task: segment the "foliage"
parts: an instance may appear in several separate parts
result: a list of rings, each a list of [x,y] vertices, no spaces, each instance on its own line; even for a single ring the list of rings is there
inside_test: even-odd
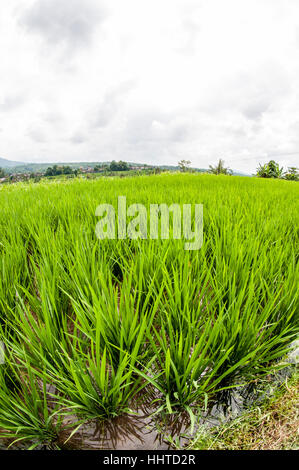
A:
[[[280,165],[273,160],[272,160],[267,163],[263,165],[259,163],[259,166],[257,170],[256,176],[263,178],[282,178],[283,174],[283,168],[278,166]]]
[[[109,167],[109,170],[112,171],[128,171],[130,169],[127,163],[122,161],[116,162],[117,161],[112,161]]]
[[[299,173],[298,168],[294,167],[289,167],[287,172],[285,172],[284,177],[286,180],[295,181],[299,181]]]
[[[180,167],[180,171],[184,172],[188,171],[191,164],[191,161],[189,160],[182,160],[178,162],[178,166]]]
[[[99,173],[109,170],[109,165],[103,164],[99,164],[94,167],[94,171],[95,173]]]
[[[23,441],[30,441],[29,449],[33,449],[40,445],[49,445],[54,444],[57,439],[62,426],[62,417],[57,415],[59,407],[53,403],[51,404],[47,393],[45,381],[39,382],[38,378],[31,369],[30,363],[26,362],[26,374],[22,374],[22,370],[19,364],[16,363],[15,358],[11,358],[7,355],[6,360],[6,364],[0,367],[0,383],[1,395],[0,418],[0,438],[6,438],[11,440],[11,444]]]
[[[74,170],[69,166],[61,166],[53,165],[53,167],[50,167],[46,170],[45,175],[46,176],[51,176],[66,175],[77,174],[78,171],[76,169]]]
[[[224,164],[224,160],[220,159],[219,158],[218,164],[213,167],[212,165],[209,165],[209,173],[217,175],[223,174],[224,175],[230,175],[232,174],[232,170],[228,167],[225,167]]]

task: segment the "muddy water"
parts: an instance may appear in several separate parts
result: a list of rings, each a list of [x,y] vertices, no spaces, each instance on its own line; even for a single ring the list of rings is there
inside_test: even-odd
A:
[[[220,401],[198,417],[197,423],[191,435],[190,425],[191,426],[189,415],[184,413],[165,416],[153,414],[153,410],[138,409],[135,414],[122,416],[101,422],[95,420],[83,424],[77,432],[68,440],[71,433],[75,427],[76,417],[68,417],[65,421],[65,425],[73,425],[74,428],[68,428],[60,433],[58,441],[50,446],[38,446],[37,450],[59,448],[65,450],[167,450],[175,448],[184,448],[196,434],[199,425],[203,425],[207,428],[219,425],[236,417],[252,404],[257,403],[255,394],[251,393],[249,399],[240,394],[238,390],[234,390],[229,396],[222,396]],[[25,449],[29,447],[24,443],[19,443],[12,446],[11,449]],[[0,450],[7,448],[12,441],[0,441]],[[281,378],[286,375],[284,371]]]
[[[172,438],[178,440],[181,447],[188,442],[185,433],[190,424],[188,418],[181,415],[166,423],[161,421],[161,418],[140,411],[135,415],[124,415],[105,422],[91,422],[84,424],[76,434],[65,444],[64,443],[68,438],[67,434],[63,432],[60,437],[58,445],[64,449],[101,450],[167,450],[172,448]]]
[[[210,409],[201,414],[191,434],[191,424],[189,415],[186,413],[179,413],[165,416],[154,414],[152,410],[145,411],[144,409],[140,410],[133,415],[124,415],[104,422],[92,421],[83,425],[71,439],[65,445],[65,442],[68,438],[70,431],[61,433],[58,444],[60,448],[65,449],[100,450],[168,450],[178,446],[182,448],[188,444],[195,435],[199,425],[203,424],[207,427],[211,426],[215,426],[236,416],[244,409],[246,400],[236,390],[228,397],[223,397],[223,403],[214,404]]]
[[[105,450],[166,450],[174,448],[174,443],[181,448],[187,445],[196,433],[196,426],[191,436],[190,431],[190,417],[184,413],[176,414],[166,417],[154,413],[150,404],[136,410],[135,414],[122,416],[102,422],[94,421],[86,423],[65,443],[69,436],[71,431],[62,431],[56,444],[60,449]],[[239,415],[247,408],[263,397],[258,395],[250,389],[247,397],[240,389],[235,389],[220,397],[217,403],[199,417],[198,424],[203,424],[207,427],[219,425],[222,421],[227,421]],[[275,383],[282,381],[292,373],[293,367],[284,369],[274,376],[269,376],[269,382]],[[298,364],[299,351],[297,342],[297,350],[292,352],[288,359],[289,364]],[[0,440],[0,450],[6,448],[10,442],[4,442]],[[26,444],[19,444],[11,448],[26,448]],[[65,424],[75,423],[75,419],[70,418]]]

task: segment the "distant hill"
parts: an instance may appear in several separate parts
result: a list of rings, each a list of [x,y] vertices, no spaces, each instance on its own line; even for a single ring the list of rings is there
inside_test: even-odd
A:
[[[0,158],[0,168],[3,168],[8,173],[18,173],[22,174],[25,173],[38,172],[42,172],[46,171],[48,167],[52,167],[53,165],[62,166],[69,166],[74,169],[82,167],[83,168],[93,167],[97,165],[102,165],[106,163],[111,163],[109,162],[55,162],[39,163],[34,163],[18,162],[6,160]]]
[[[3,168],[10,168],[15,167],[20,165],[24,165],[24,163],[22,162],[11,161],[6,159],[0,158],[0,167]]]
[[[14,173],[14,174],[18,173],[21,174],[35,172],[45,172],[47,168],[54,165],[61,166],[69,166],[74,169],[82,168],[85,169],[90,167],[92,168],[98,165],[108,165],[112,162],[60,162],[34,163],[30,163],[11,161],[6,159],[0,158],[0,168],[2,168],[9,174]],[[141,163],[136,163],[128,162],[129,165],[136,167],[142,167],[146,166],[151,167],[158,167],[163,170],[176,171],[180,170],[178,166],[166,165],[160,165],[150,164],[146,165]],[[237,176],[252,176],[243,172],[234,171],[233,174]],[[199,168],[192,168],[197,172],[207,172],[207,169]]]
[[[235,176],[244,176],[248,177],[252,176],[251,174],[240,172],[234,171],[233,174]]]
[[[42,172],[46,171],[48,167],[52,167],[53,165],[62,166],[69,166],[73,169],[84,168],[82,169],[93,168],[98,165],[108,165],[112,162],[58,162],[36,163],[30,163],[12,162],[4,159],[0,159],[0,166],[8,173],[19,173],[19,174],[35,172]],[[135,167],[157,167],[158,165],[154,165],[140,163],[136,163],[128,162],[129,165]],[[160,168],[164,170],[170,170],[174,171],[179,169],[179,167],[175,166],[159,165],[159,169]],[[206,171],[204,170],[197,170],[198,171]]]
[[[38,172],[42,172],[46,171],[48,167],[52,167],[53,165],[62,166],[68,166],[74,169],[82,167],[83,168],[93,167],[100,164],[105,164],[102,162],[75,162],[77,163],[69,162],[55,162],[49,163],[24,163],[12,166],[9,167],[9,171],[15,173],[25,173]]]

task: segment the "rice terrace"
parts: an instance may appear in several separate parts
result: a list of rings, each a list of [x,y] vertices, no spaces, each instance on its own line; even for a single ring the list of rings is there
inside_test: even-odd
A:
[[[220,175],[165,172],[158,175],[88,179],[45,180],[0,186],[0,337],[3,359],[0,368],[0,447],[35,449],[82,449],[175,448],[196,445],[196,435],[209,420],[226,415],[226,410],[246,407],[246,403],[252,404],[265,384],[275,386],[293,367],[288,359],[298,334],[299,292],[299,185],[293,181]],[[126,196],[127,204],[141,204],[149,211],[150,204],[203,204],[203,243],[199,250],[184,250],[185,238],[151,239],[99,239],[96,235],[96,208],[101,204],[109,204],[116,208],[119,195]]]

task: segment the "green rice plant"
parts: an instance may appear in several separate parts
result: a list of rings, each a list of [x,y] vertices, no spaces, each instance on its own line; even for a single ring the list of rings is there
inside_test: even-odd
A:
[[[72,339],[70,333],[72,329],[72,324],[71,320],[67,314],[60,310],[59,301],[46,280],[42,279],[39,284],[38,297],[32,294],[20,285],[19,288],[19,301],[14,310],[10,310],[9,317],[10,319],[6,321],[6,327],[2,329],[2,333],[3,341],[23,364],[25,368],[28,359],[42,379],[44,376],[44,370],[53,367],[63,367],[61,360],[61,352],[62,348],[72,355],[73,348]],[[66,375],[67,370],[63,371]]]
[[[17,285],[21,284],[28,287],[30,283],[30,275],[27,264],[26,253],[26,249],[22,244],[20,238],[17,234],[11,233],[9,237],[2,237],[0,241],[0,323],[4,323],[9,314],[9,309],[14,309],[18,301]]]
[[[59,413],[61,409],[59,403],[50,403],[45,380],[40,381],[31,368],[31,364],[27,362],[25,370],[20,367],[13,358],[7,355],[5,367],[0,365],[0,398],[1,402],[0,413],[0,439],[6,438],[10,440],[12,445],[24,442],[28,449],[33,449],[39,446],[48,446],[55,445],[62,427],[62,417]]]
[[[72,305],[76,315],[75,326],[81,337],[86,337],[90,340],[95,341],[99,339],[102,350],[107,348],[114,366],[118,366],[124,355],[138,358],[139,362],[144,363],[151,353],[149,343],[146,339],[146,333],[150,328],[159,308],[162,289],[157,293],[154,304],[149,305],[152,293],[152,287],[156,281],[153,277],[147,293],[142,292],[142,274],[139,279],[139,285],[135,286],[132,272],[125,277],[121,286],[114,284],[112,275],[106,272],[106,278],[102,272],[98,279],[97,292],[88,284],[84,293],[81,289],[80,284],[77,284],[77,293],[76,300],[72,297]]]
[[[298,333],[299,307],[299,231],[299,188],[289,182],[250,178],[187,174],[165,174],[132,178],[102,178],[90,181],[78,179],[0,186],[0,336],[10,352],[9,362],[0,367],[3,400],[0,404],[1,426],[12,439],[24,438],[15,424],[20,418],[16,411],[24,404],[24,416],[31,415],[26,433],[34,444],[51,441],[45,429],[60,419],[72,421],[76,414],[79,420],[108,419],[134,409],[137,398],[151,399],[153,408],[169,413],[185,408],[191,416],[209,403],[217,404],[236,387],[247,387],[285,365],[284,358]],[[119,194],[127,196],[127,204],[142,203],[149,209],[150,204],[204,204],[204,242],[200,251],[184,251],[184,240],[98,240],[95,235],[96,207],[103,202],[116,206]],[[36,397],[38,408],[33,408],[29,391]],[[46,399],[48,415],[40,412]],[[57,415],[51,415],[57,405]],[[52,396],[46,391],[51,386]]]
[[[62,368],[49,368],[48,371],[50,377],[56,386],[60,397],[62,393],[61,401],[68,410],[68,414],[76,414],[84,420],[112,418],[124,413],[130,412],[129,404],[131,399],[139,390],[145,386],[141,381],[133,378],[133,370],[131,366],[134,362],[134,357],[124,356],[117,367],[114,367],[110,356],[105,349],[101,354],[99,341],[95,342],[91,341],[90,351],[87,353],[80,348],[80,342],[71,359],[66,352],[61,353],[61,362],[65,366]]]

